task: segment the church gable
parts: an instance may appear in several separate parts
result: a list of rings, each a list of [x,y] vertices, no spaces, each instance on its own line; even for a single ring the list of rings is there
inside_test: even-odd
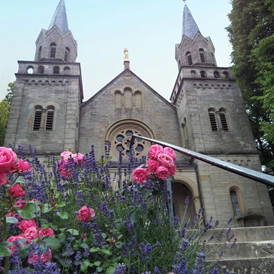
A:
[[[107,138],[113,134],[107,134],[114,124],[123,121],[122,126],[119,123],[119,130],[123,131],[123,123],[129,130],[131,124],[139,132],[151,132],[148,137],[155,137],[155,138],[168,141],[172,132],[173,143],[180,144],[176,111],[175,107],[166,100],[130,70],[126,69],[96,94],[81,106],[80,127],[80,151],[86,151],[85,146],[95,142],[101,142],[97,147],[102,147],[102,142],[107,141],[112,141]]]

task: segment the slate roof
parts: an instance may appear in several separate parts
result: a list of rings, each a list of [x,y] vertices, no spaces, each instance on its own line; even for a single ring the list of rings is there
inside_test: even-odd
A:
[[[183,19],[183,31],[182,36],[186,36],[193,40],[198,31],[199,33],[200,31],[187,5],[184,6]]]
[[[48,29],[49,31],[52,27],[56,26],[60,30],[62,34],[66,34],[69,30],[67,16],[66,12],[65,1],[64,0],[60,0],[60,1],[56,9],[55,13]]]

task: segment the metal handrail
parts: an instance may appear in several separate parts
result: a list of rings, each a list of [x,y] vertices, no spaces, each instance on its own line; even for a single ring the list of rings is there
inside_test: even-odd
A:
[[[202,161],[212,165],[231,172],[239,175],[256,181],[269,186],[274,187],[274,176],[269,175],[250,169],[246,168],[233,164],[217,159],[216,158],[199,153],[190,150],[177,146],[164,142],[146,137],[133,134],[131,139],[130,148],[133,146],[135,138],[138,138],[171,148],[178,152]]]

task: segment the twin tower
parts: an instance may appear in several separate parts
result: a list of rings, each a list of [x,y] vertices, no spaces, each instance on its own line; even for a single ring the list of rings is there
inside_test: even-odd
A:
[[[104,144],[111,142],[111,154],[114,163],[121,151],[125,162],[129,154],[128,142],[133,134],[138,134],[188,148],[188,149],[256,170],[260,170],[260,163],[240,90],[228,68],[217,66],[214,46],[210,38],[202,35],[188,7],[184,5],[182,40],[175,46],[175,56],[178,66],[178,73],[169,102],[165,99],[131,70],[129,60],[125,60],[123,70],[92,97],[83,102],[84,97],[80,64],[76,62],[77,54],[77,44],[69,28],[64,0],[60,1],[48,30],[42,29],[36,42],[35,61],[18,61],[19,67],[16,77],[16,83],[7,130],[5,144],[16,148],[19,144],[26,148],[31,145],[37,149],[39,157],[43,158],[49,155],[58,155],[63,151],[68,149],[85,153],[89,152],[91,144],[95,145],[98,157],[104,153]],[[257,226],[274,224],[274,220],[267,189],[265,186],[198,161],[191,161],[178,154],[177,171],[172,185],[175,215],[181,217],[184,211],[184,201],[186,196],[191,197],[189,217],[200,207],[204,208],[206,217],[214,216],[224,224],[232,216],[234,226]],[[150,144],[141,140],[136,140],[134,147],[136,158],[146,155]]]

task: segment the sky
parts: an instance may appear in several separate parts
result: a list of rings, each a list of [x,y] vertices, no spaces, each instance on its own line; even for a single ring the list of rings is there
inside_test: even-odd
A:
[[[175,60],[175,44],[180,43],[182,36],[182,18],[184,5],[183,0],[65,0],[69,26],[78,44],[78,56],[77,61],[81,63],[84,92],[84,102],[88,99],[119,74],[123,69],[124,47],[129,49],[130,69],[165,98],[169,100],[178,72],[177,64]],[[42,28],[48,29],[59,0],[21,0],[5,1],[1,0],[0,23],[0,33],[1,37],[0,50],[0,101],[6,95],[8,83],[14,81],[18,67],[17,60],[33,61],[35,52],[35,42]],[[216,50],[216,57],[218,66],[225,67],[230,65],[230,56],[232,49],[225,29],[229,24],[228,15],[231,10],[230,0],[187,0],[187,4],[201,32],[205,37],[210,36]]]

